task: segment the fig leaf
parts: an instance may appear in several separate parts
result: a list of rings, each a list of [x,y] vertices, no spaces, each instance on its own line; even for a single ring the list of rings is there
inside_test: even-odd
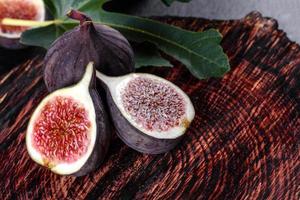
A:
[[[162,1],[165,5],[169,6],[175,1],[186,2],[184,3],[189,2],[192,0],[162,0]]]
[[[222,77],[230,68],[229,61],[220,44],[222,36],[217,30],[212,29],[202,32],[195,32],[186,30],[159,22],[154,20],[124,14],[105,11],[102,5],[110,0],[68,0],[62,1],[46,0],[47,6],[53,14],[54,19],[59,19],[57,23],[49,26],[32,29],[27,31],[22,35],[21,42],[28,45],[39,46],[46,48],[50,46],[52,42],[64,32],[79,24],[67,18],[65,15],[71,8],[80,10],[88,15],[93,19],[95,23],[99,23],[107,25],[120,31],[129,40],[137,42],[149,42],[153,44],[160,50],[170,55],[183,63],[196,78],[203,79],[214,77]],[[140,57],[138,66],[149,65],[149,62]],[[161,65],[162,60],[156,64],[154,62],[150,65]]]
[[[149,66],[162,67],[173,67],[173,65],[167,60],[162,57],[159,51],[156,46],[150,43],[138,43],[140,44],[134,43],[132,46],[134,51],[135,59],[135,68],[145,67]]]

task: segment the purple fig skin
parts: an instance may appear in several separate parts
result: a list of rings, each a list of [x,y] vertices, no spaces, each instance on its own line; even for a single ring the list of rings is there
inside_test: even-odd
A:
[[[96,89],[95,72],[95,70],[93,74],[92,81],[89,87],[89,92],[93,101],[94,106],[96,115],[97,134],[94,148],[91,154],[86,163],[82,166],[80,170],[72,175],[79,177],[79,176],[83,176],[97,169],[103,161],[108,151],[109,146],[111,138],[111,127],[108,118],[108,116],[104,108],[101,98]]]
[[[9,38],[1,37],[0,35],[0,46],[5,48],[8,49],[16,50],[18,49],[22,49],[26,48],[26,46],[21,44],[19,41],[21,39],[17,38]]]
[[[48,90],[51,91],[77,83],[82,76],[88,63],[92,61],[97,69],[103,73],[112,76],[123,75],[134,71],[134,56],[133,51],[127,39],[116,30],[104,25],[95,24],[86,16],[82,13],[73,10],[67,15],[72,18],[80,20],[80,25],[76,27],[72,30],[67,32],[57,39],[52,45],[45,56],[44,63],[45,68],[44,73],[44,80]]]
[[[173,139],[161,139],[152,137],[142,132],[129,123],[125,117],[122,114],[113,100],[111,95],[108,89],[106,87],[107,95],[107,101],[113,121],[115,127],[117,131],[116,132],[119,138],[128,146],[139,152],[149,154],[159,154],[167,152],[174,148],[181,140],[183,137],[183,135],[177,138]]]

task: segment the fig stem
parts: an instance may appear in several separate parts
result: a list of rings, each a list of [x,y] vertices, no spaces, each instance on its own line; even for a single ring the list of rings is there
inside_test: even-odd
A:
[[[71,9],[67,14],[68,17],[72,19],[80,21],[80,25],[84,24],[83,23],[88,21],[92,21],[92,19],[85,14],[77,10]]]
[[[9,18],[4,18],[1,22],[0,24],[5,25],[12,26],[16,26],[33,27],[41,27],[48,26],[54,24],[59,24],[63,22],[60,20],[55,20],[43,21],[25,20]]]

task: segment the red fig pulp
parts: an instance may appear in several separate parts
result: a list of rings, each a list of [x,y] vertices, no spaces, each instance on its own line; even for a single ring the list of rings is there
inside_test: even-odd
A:
[[[174,148],[183,137],[194,117],[195,113],[193,105],[188,96],[178,87],[172,83],[162,78],[150,74],[138,73],[132,73],[124,76],[114,77],[109,77],[97,71],[97,77],[102,81],[107,93],[107,100],[109,107],[111,116],[119,137],[130,147],[142,153],[157,154],[166,152]]]
[[[91,141],[90,140],[89,133],[91,126],[91,122],[88,118],[88,110],[81,103],[70,97],[57,96],[47,102],[34,124],[33,131],[33,145],[42,155],[50,160],[58,162],[73,162],[80,158],[83,154],[87,152],[87,148]]]
[[[85,72],[81,80],[75,85],[57,90],[45,97],[35,110],[31,118],[27,129],[26,138],[27,149],[31,158],[39,164],[48,168],[57,174],[82,176],[96,169],[102,162],[107,152],[110,140],[110,127],[106,113],[103,107],[102,101],[95,88],[95,71],[91,63],[86,68]]]
[[[180,125],[181,119],[185,113],[185,103],[183,98],[172,88],[165,84],[149,78],[143,77],[138,77],[138,78],[131,80],[122,92],[121,97],[123,106],[126,112],[132,116],[133,120],[142,125],[141,126],[150,131],[166,131],[172,127]]]

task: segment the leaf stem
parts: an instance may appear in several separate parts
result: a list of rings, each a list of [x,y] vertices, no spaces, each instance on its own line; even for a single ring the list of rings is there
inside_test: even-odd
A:
[[[13,26],[17,26],[34,27],[41,27],[48,26],[54,24],[60,24],[63,22],[60,20],[55,20],[43,21],[25,20],[20,19],[4,18],[1,22],[0,24],[4,25]]]

